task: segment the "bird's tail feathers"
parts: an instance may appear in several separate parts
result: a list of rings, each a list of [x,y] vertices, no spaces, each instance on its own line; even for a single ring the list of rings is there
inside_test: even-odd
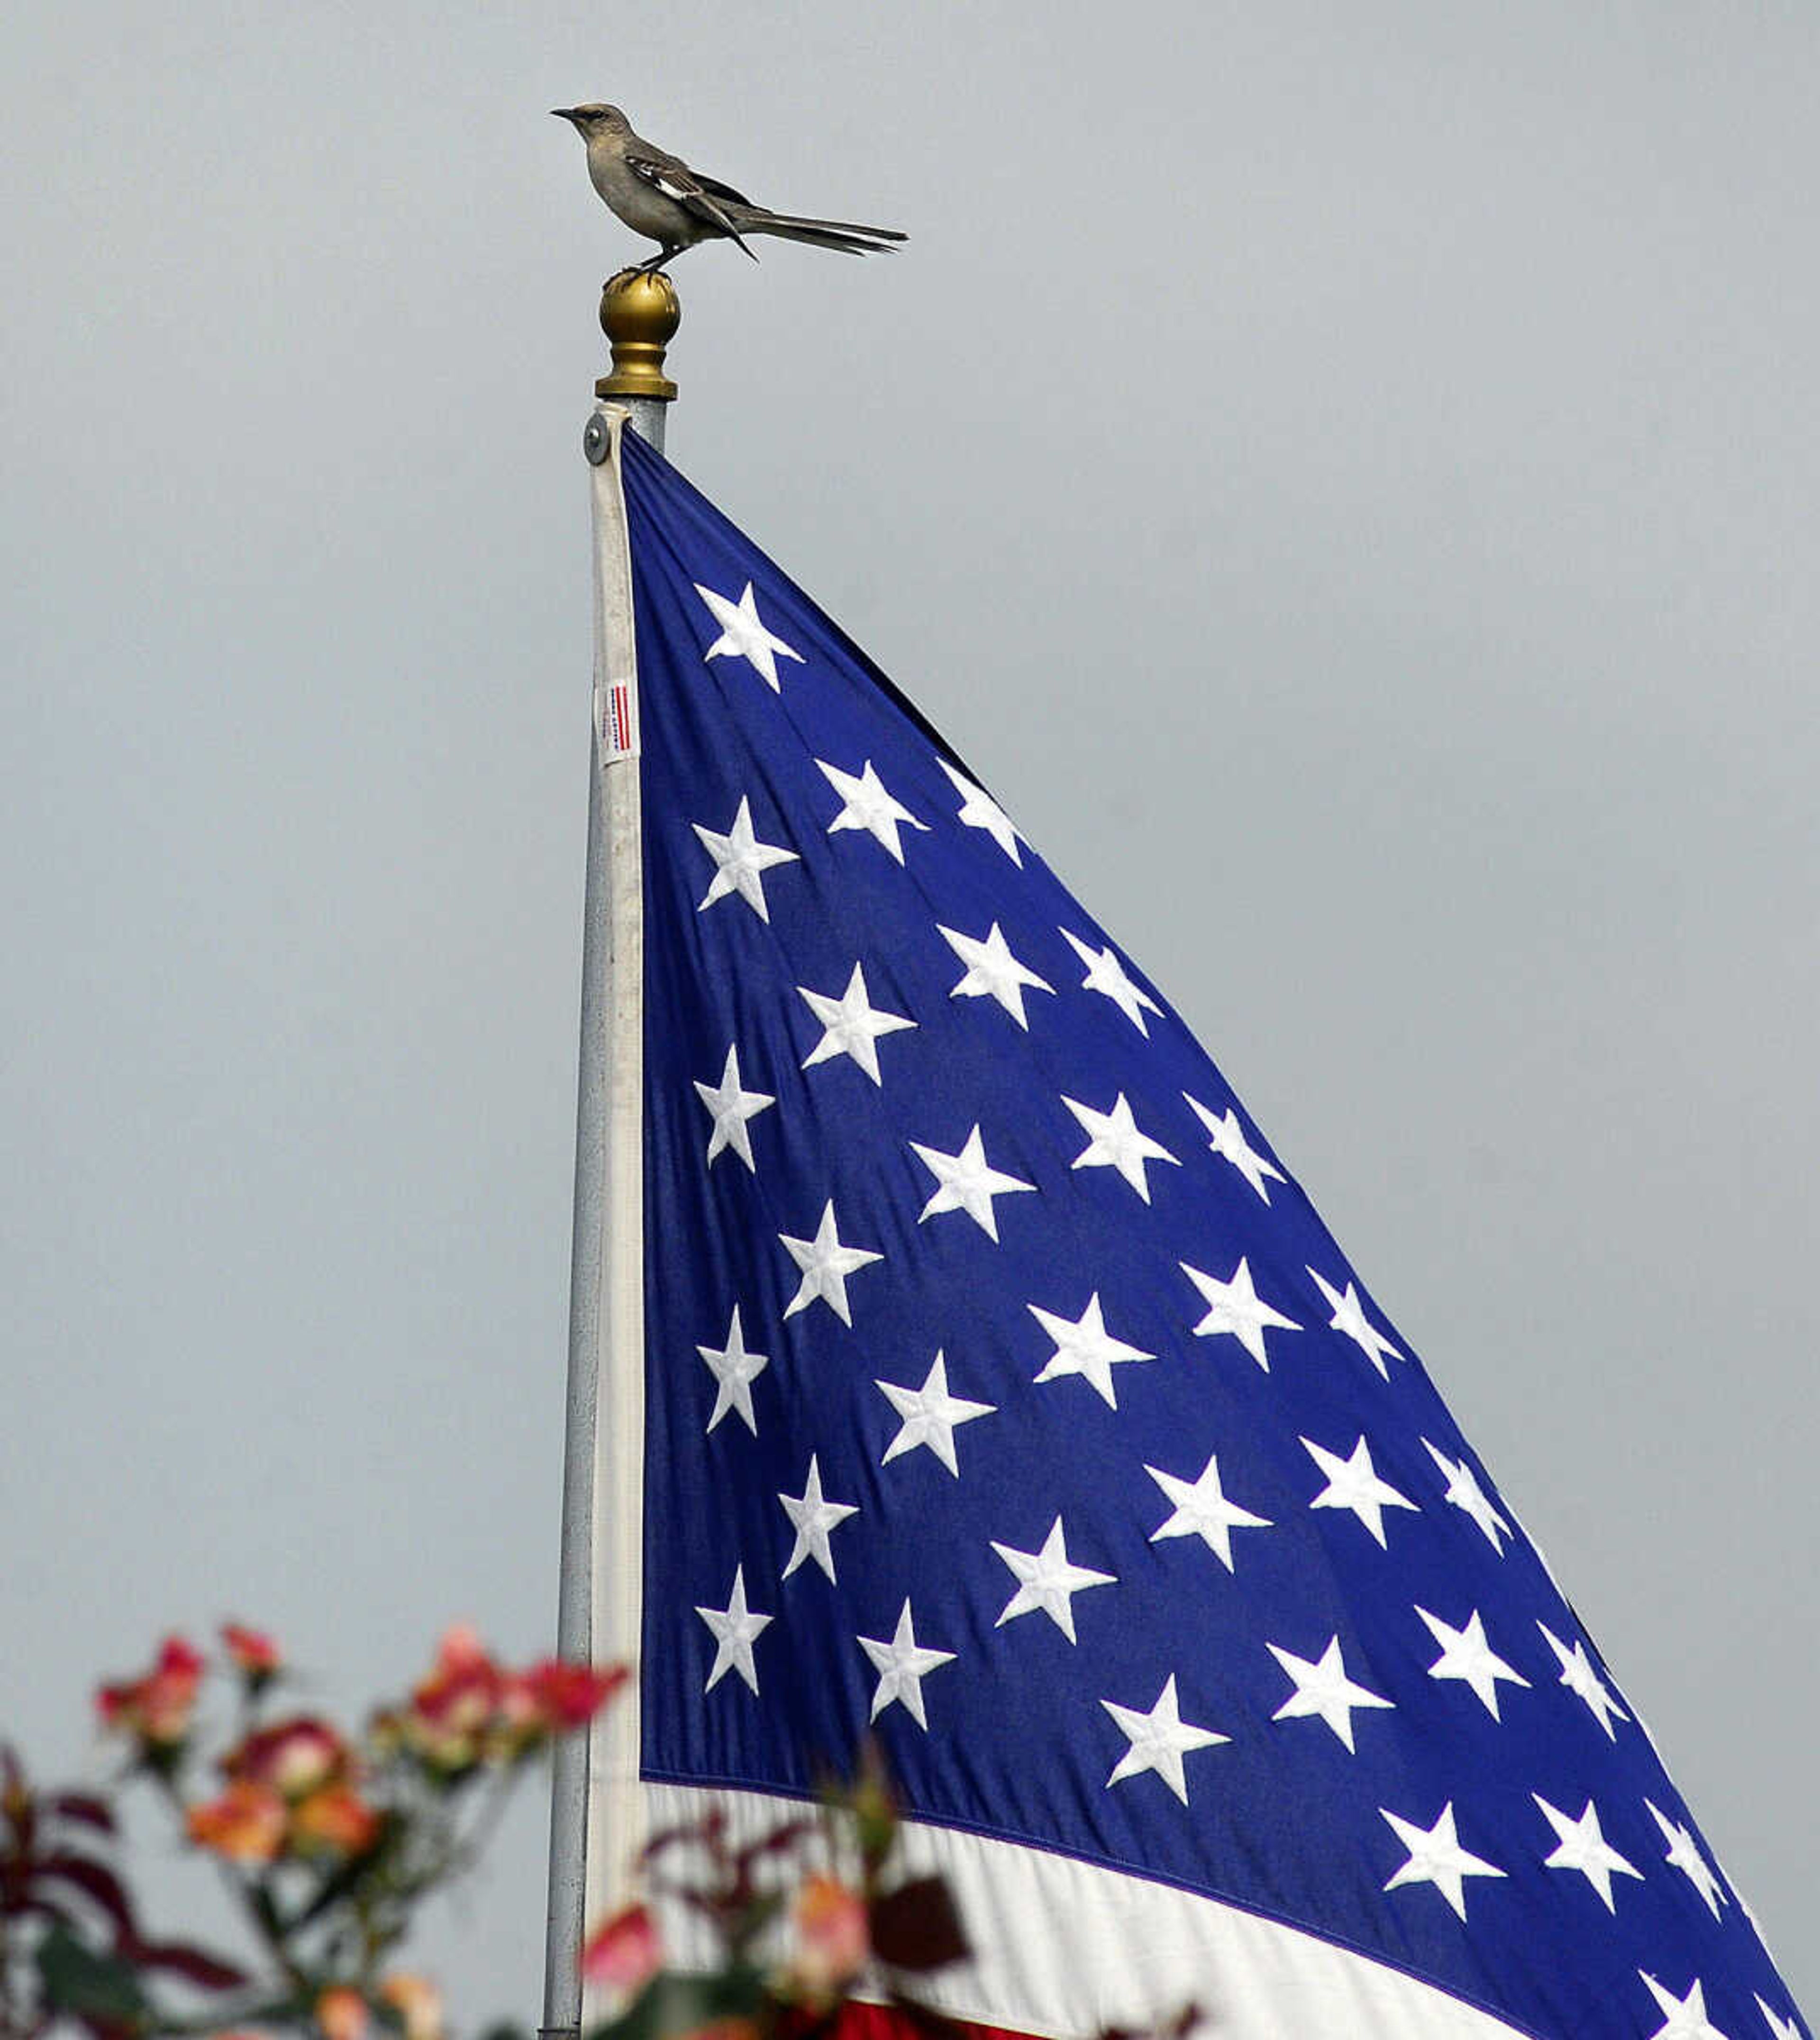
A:
[[[790,216],[754,209],[750,215],[741,213],[738,224],[744,233],[766,233],[781,238],[847,253],[859,254],[895,252],[895,245],[908,238],[902,232],[853,223]]]

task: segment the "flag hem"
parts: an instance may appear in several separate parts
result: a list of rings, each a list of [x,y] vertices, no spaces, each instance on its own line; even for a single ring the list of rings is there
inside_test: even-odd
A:
[[[584,1004],[593,1000],[602,1092],[597,1116],[598,1203],[594,1264],[595,1372],[591,1656],[598,1663],[636,1660],[642,1619],[644,1414],[643,1032],[643,886],[636,649],[629,541],[621,462],[628,413],[606,406],[597,414],[610,433],[608,458],[591,470],[594,543],[595,832],[591,830],[591,878]],[[612,1909],[626,1890],[642,1838],[638,1765],[642,1726],[639,1685],[633,1680],[592,1730],[588,1780],[584,1905],[591,1920]],[[602,721],[603,705],[618,702],[618,730]],[[584,2020],[598,2014],[584,2002]]]
[[[1548,2036],[1467,1999],[1443,1982],[1417,1974],[1311,1928],[1138,1872],[948,1823],[914,1819],[902,1824],[902,1868],[914,1874],[940,1874],[949,1882],[963,1921],[1016,1921],[1016,1932],[1001,1931],[949,1979],[919,1980],[918,1992],[948,2017],[1053,2040],[1088,2040],[1110,2028],[1143,2031],[1160,2025],[1193,2001],[1224,2040],[1279,2040],[1285,2031],[1313,2036],[1396,2033],[1400,2040],[1548,2040]],[[654,1825],[686,1825],[718,1806],[743,1836],[800,1814],[803,1802],[781,1794],[665,1784],[646,1780],[647,1812]],[[1091,2003],[1079,2000],[1083,1979],[1090,1979]]]

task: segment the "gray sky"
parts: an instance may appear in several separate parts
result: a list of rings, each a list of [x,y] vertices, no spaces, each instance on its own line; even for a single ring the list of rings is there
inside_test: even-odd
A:
[[[262,1618],[344,1704],[409,1677],[444,1619],[468,1614],[515,1654],[545,1648],[553,1625],[589,677],[586,491],[578,439],[599,365],[597,284],[642,248],[599,209],[555,105],[611,97],[652,136],[770,204],[906,226],[906,255],[863,265],[781,245],[686,257],[673,455],[911,691],[1092,909],[1181,1007],[1430,1368],[1646,1718],[1799,1996],[1818,2002],[1815,1707],[1818,870],[1820,293],[1814,280],[1820,16],[1797,5],[1028,5],[859,10],[847,4],[574,6],[72,5],[8,13],[0,541],[6,796],[0,804],[0,1717],[46,1769],[83,1763],[91,1677],[136,1664],[164,1626]],[[527,1801],[488,1886],[423,1949],[465,2015],[537,2012],[545,1813]]]

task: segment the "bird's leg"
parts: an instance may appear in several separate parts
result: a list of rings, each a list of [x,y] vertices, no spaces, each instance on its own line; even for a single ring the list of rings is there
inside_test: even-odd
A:
[[[635,267],[637,273],[649,275],[659,272],[671,258],[681,250],[678,245],[667,242],[662,245],[658,255]]]

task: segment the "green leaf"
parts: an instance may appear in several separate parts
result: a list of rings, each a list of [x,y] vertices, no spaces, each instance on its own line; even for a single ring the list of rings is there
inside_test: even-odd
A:
[[[758,2019],[767,2001],[763,1974],[750,1966],[736,1966],[718,1975],[697,1976],[664,1971],[650,1981],[618,2018],[591,2030],[585,2040],[679,2040],[716,2019],[735,2017]]]
[[[153,2008],[132,1966],[117,1957],[93,1952],[61,1926],[52,1928],[36,1951],[36,1962],[46,2000],[61,2011],[137,2027],[149,2022]]]

